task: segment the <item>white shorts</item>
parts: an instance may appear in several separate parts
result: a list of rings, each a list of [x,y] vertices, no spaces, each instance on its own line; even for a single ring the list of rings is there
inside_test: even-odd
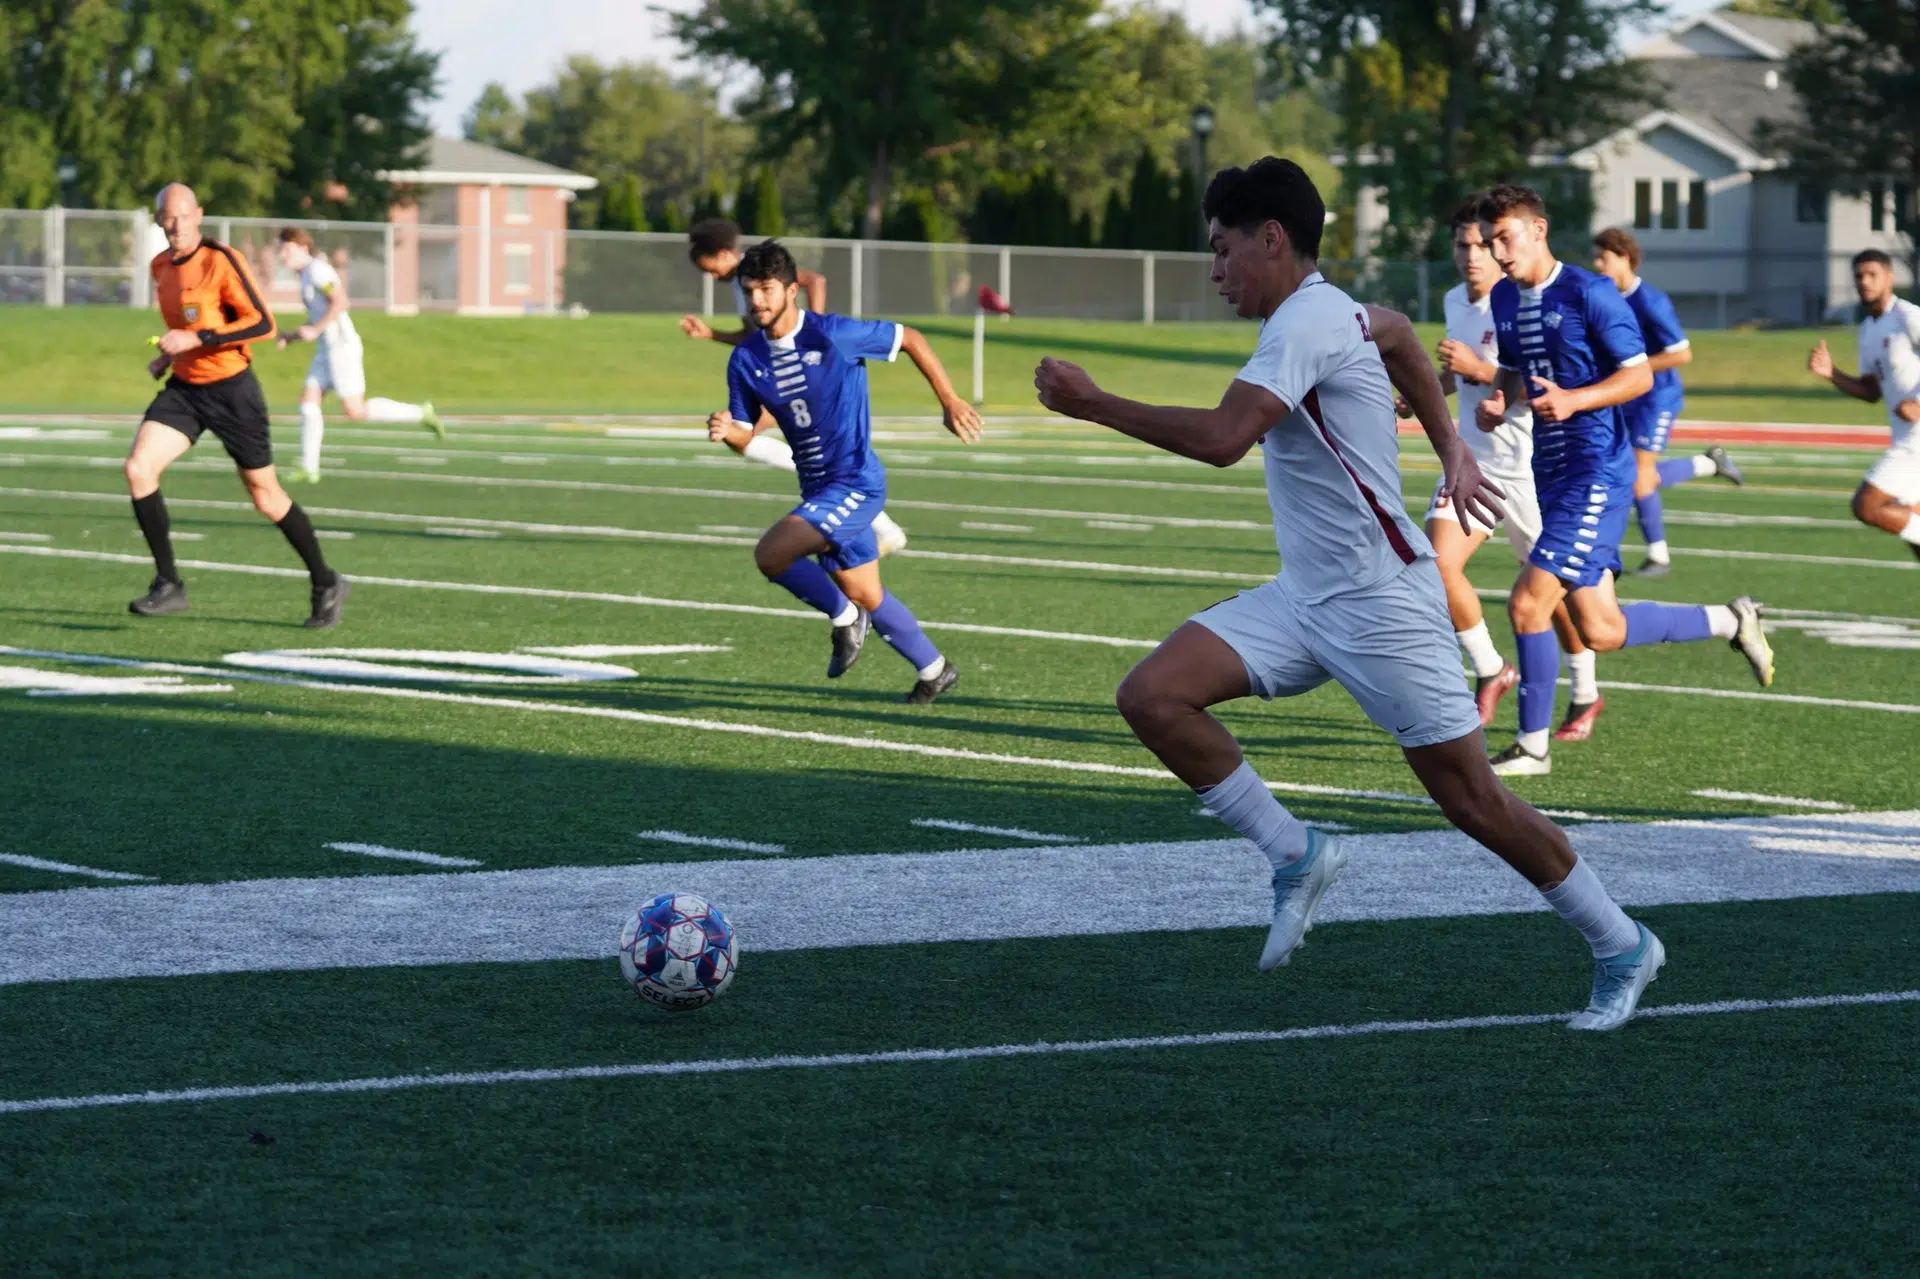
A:
[[[1516,557],[1524,564],[1541,534],[1542,520],[1536,488],[1530,476],[1524,480],[1489,475],[1490,480],[1505,493],[1502,503],[1506,513],[1501,523]],[[1437,481],[1434,494],[1422,522],[1423,528],[1438,517],[1457,523],[1450,500],[1441,497],[1439,490],[1442,481]],[[1491,536],[1496,530],[1476,514],[1469,511],[1469,523],[1472,528]]]
[[[306,377],[306,385],[317,387],[323,392],[331,391],[343,399],[365,395],[366,385],[363,364],[363,347],[357,342],[339,346],[324,344],[317,345]]]
[[[1920,431],[1916,431],[1901,444],[1887,450],[1875,463],[1865,476],[1865,483],[1891,495],[1896,501],[1904,505],[1920,504]]]
[[[1219,636],[1242,658],[1253,692],[1266,699],[1303,694],[1332,679],[1345,688],[1375,724],[1392,734],[1403,747],[1416,748],[1455,740],[1480,730],[1478,708],[1467,688],[1442,582],[1433,559],[1418,559],[1382,586],[1303,606],[1291,600],[1284,575],[1204,610],[1191,618]]]

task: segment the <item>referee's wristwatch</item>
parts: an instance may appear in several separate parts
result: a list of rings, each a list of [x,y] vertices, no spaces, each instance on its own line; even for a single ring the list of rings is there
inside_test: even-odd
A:
[[[206,346],[217,345],[219,336],[217,331],[211,328],[205,328],[197,331],[197,335],[202,345]]]

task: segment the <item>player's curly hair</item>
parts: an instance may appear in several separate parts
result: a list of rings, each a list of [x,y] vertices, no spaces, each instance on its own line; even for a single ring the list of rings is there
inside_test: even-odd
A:
[[[1520,216],[1530,218],[1546,218],[1545,203],[1538,192],[1530,187],[1514,184],[1502,184],[1489,189],[1481,199],[1478,210],[1478,220],[1484,223],[1494,223],[1511,216]]]
[[[743,255],[735,271],[735,277],[743,282],[773,279],[788,285],[797,283],[797,264],[788,250],[772,238],[749,247]]]
[[[1247,168],[1233,167],[1217,172],[1207,187],[1202,204],[1203,216],[1231,227],[1246,229],[1271,221],[1278,222],[1297,255],[1307,259],[1317,259],[1325,223],[1325,205],[1310,177],[1294,162],[1268,155]]]
[[[1450,224],[1450,229],[1456,230],[1464,226],[1477,225],[1480,218],[1480,208],[1486,194],[1484,191],[1476,191],[1465,198],[1453,215]]]
[[[1884,251],[1870,248],[1858,252],[1851,260],[1850,266],[1856,269],[1861,266],[1870,263],[1876,264],[1891,269],[1892,265],[1892,258]]]
[[[689,259],[695,263],[736,247],[740,236],[740,228],[732,220],[721,218],[708,218],[695,223],[689,230]]]

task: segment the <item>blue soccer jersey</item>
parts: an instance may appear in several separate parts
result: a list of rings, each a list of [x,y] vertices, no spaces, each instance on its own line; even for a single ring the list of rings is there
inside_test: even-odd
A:
[[[1684,391],[1676,370],[1668,369],[1655,372],[1651,392],[1623,406],[1633,448],[1657,453],[1665,450],[1673,423],[1683,407]],[[1664,292],[1639,279],[1623,297],[1639,323],[1645,348],[1650,356],[1688,348],[1689,343],[1670,298]]]
[[[1620,368],[1647,359],[1639,323],[1611,280],[1571,264],[1558,264],[1542,286],[1523,290],[1509,279],[1497,282],[1489,296],[1501,366],[1522,373],[1529,397],[1538,392],[1532,380],[1542,377],[1567,390],[1600,383]],[[1565,421],[1548,423],[1535,416],[1533,465],[1536,482],[1543,495],[1572,485],[1631,482],[1636,469],[1622,413],[1614,406],[1577,413]]]
[[[752,424],[763,407],[771,414],[792,447],[803,497],[812,499],[831,490],[849,488],[873,497],[885,493],[885,470],[872,448],[866,360],[894,360],[898,354],[906,331],[898,323],[801,312],[799,325],[784,339],[771,339],[764,330],[755,331],[736,346],[728,364],[729,412],[739,423]]]

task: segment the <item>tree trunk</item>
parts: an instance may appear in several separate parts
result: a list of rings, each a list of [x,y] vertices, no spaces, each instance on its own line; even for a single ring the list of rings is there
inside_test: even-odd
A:
[[[874,157],[867,176],[861,238],[869,240],[879,239],[890,186],[890,163],[888,140],[882,137],[876,145]]]
[[[1449,20],[1446,34],[1448,57],[1446,97],[1442,112],[1439,168],[1447,181],[1435,188],[1438,203],[1447,203],[1468,186],[1461,175],[1462,134],[1466,131],[1471,105],[1476,95],[1480,45],[1490,24],[1497,0],[1449,0],[1445,11]],[[1444,229],[1452,208],[1436,208],[1432,210],[1437,232]],[[1465,18],[1465,10],[1471,1],[1473,12],[1471,19]]]

